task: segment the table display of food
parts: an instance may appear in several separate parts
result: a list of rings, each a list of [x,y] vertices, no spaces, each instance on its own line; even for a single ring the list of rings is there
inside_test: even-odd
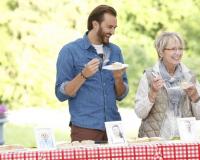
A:
[[[189,160],[200,159],[200,142],[189,141],[189,142],[177,140],[166,141],[158,137],[151,138],[138,138],[131,142],[127,142],[126,144],[115,145],[111,145],[106,143],[100,143],[96,144],[96,142],[88,140],[89,141],[84,141],[80,142],[76,141],[71,143],[64,142],[57,144],[55,149],[40,150],[36,148],[26,148],[22,146],[18,145],[4,145],[0,147],[0,160],[112,160],[162,160],[181,160],[185,159]]]
[[[37,147],[35,148],[27,148],[23,146],[19,145],[4,145],[0,146],[0,160],[185,160],[194,160],[200,159],[200,145],[199,130],[199,125],[200,121],[195,119],[194,117],[188,117],[186,118],[178,118],[178,125],[180,133],[180,137],[173,137],[167,140],[160,137],[155,137],[147,138],[149,137],[138,138],[127,140],[124,134],[122,121],[115,121],[105,122],[106,130],[108,138],[108,142],[100,141],[85,140],[80,142],[76,141],[70,143],[68,142],[64,142],[56,143],[54,135],[52,128],[35,128],[35,135]],[[121,133],[119,138],[119,135],[114,133]]]

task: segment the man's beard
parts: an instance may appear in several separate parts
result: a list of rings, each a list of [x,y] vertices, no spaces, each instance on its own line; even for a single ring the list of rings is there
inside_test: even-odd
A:
[[[108,44],[109,42],[109,38],[106,42],[105,38],[106,40],[106,34],[103,32],[101,27],[100,27],[97,33],[98,38],[100,43],[104,44]]]

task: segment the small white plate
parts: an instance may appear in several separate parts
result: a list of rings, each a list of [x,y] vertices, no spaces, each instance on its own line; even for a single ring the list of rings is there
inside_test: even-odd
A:
[[[112,65],[107,65],[102,67],[102,69],[110,70],[114,71],[115,70],[120,70],[125,68],[128,67],[128,64],[122,64],[118,66],[115,66],[111,64]]]

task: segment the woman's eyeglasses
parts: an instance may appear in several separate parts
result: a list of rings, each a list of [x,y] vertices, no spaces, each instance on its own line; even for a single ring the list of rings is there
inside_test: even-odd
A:
[[[185,48],[164,48],[164,50],[175,51],[175,52],[178,51],[182,52],[184,49]]]

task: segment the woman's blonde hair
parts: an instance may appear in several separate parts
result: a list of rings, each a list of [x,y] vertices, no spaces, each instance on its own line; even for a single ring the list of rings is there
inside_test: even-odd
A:
[[[179,42],[182,48],[184,48],[184,41],[178,33],[174,32],[164,32],[162,33],[158,36],[157,37],[155,41],[155,44],[154,44],[159,58],[161,58],[161,52],[162,54],[167,45],[169,41],[169,40],[173,39],[178,42]]]

